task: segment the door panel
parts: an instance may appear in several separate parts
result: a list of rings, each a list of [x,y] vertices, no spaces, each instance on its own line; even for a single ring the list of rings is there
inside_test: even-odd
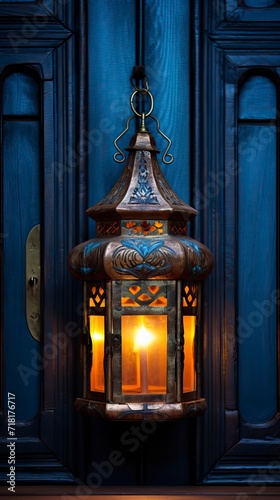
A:
[[[208,2],[209,16],[205,21],[208,31],[207,56],[204,60],[208,78],[203,88],[203,108],[209,122],[201,130],[207,146],[203,156],[208,163],[206,184],[201,182],[198,189],[206,195],[208,216],[204,230],[206,244],[215,251],[215,269],[205,287],[205,297],[211,297],[209,304],[210,310],[205,309],[204,385],[208,408],[197,429],[198,445],[204,457],[197,467],[197,480],[204,483],[219,484],[279,484],[279,465],[275,464],[279,451],[280,422],[279,415],[279,381],[278,282],[278,211],[279,153],[278,138],[279,48],[273,37],[278,28],[279,7],[273,6],[273,20],[270,9],[255,9],[243,3],[226,2],[227,11],[216,3]],[[197,40],[196,51],[201,47]],[[243,24],[245,17],[248,23]]]
[[[26,261],[25,249],[27,237],[32,227],[40,223],[41,216],[40,209],[40,171],[41,147],[40,140],[38,83],[29,75],[22,73],[14,73],[4,79],[3,88],[3,122],[2,143],[3,159],[2,163],[3,177],[3,228],[5,236],[4,241],[4,288],[3,292],[4,302],[3,310],[4,314],[4,395],[11,393],[16,394],[17,404],[17,418],[21,421],[32,420],[38,413],[40,406],[40,373],[36,371],[36,376],[30,377],[30,373],[37,367],[29,368],[30,351],[33,355],[34,362],[38,360],[40,346],[32,337],[27,326],[26,309],[26,295],[25,291],[29,285],[26,281],[26,275],[25,271]],[[3,409],[8,410],[7,401]]]
[[[277,105],[275,84],[267,77],[252,74],[240,87],[238,98],[239,103],[238,124],[238,219],[238,281],[237,286],[238,304],[237,330],[238,342],[238,386],[240,418],[247,422],[254,424],[263,423],[273,418],[277,411],[277,305],[275,301],[277,294],[276,256],[277,214],[277,160],[276,109]]]

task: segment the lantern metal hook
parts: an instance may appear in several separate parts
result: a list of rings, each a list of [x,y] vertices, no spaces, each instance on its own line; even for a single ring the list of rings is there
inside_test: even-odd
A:
[[[161,131],[160,126],[159,120],[154,116],[150,114],[150,118],[154,119],[156,122],[157,126],[157,130],[160,135],[165,138],[168,143],[168,145],[163,155],[162,160],[165,164],[169,164],[173,162],[174,158],[172,154],[168,153],[169,150],[172,144],[172,141]],[[167,157],[171,158],[168,160],[165,158]]]
[[[114,145],[118,152],[114,154],[114,159],[117,163],[121,163],[125,161],[125,155],[123,151],[121,150],[117,144],[117,143],[122,136],[128,131],[130,122],[132,119],[136,117],[136,115],[132,116],[129,117],[126,124],[126,128],[123,131],[114,141]],[[120,155],[120,159],[119,157]]]

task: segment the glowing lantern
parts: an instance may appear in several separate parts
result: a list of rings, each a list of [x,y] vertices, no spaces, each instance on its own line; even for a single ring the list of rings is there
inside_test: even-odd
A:
[[[76,399],[75,405],[79,412],[111,419],[176,419],[200,413],[206,408],[205,400],[200,397],[200,385],[196,369],[198,360],[196,347],[198,342],[196,327],[199,299],[199,282],[209,274],[213,264],[211,252],[202,244],[187,236],[187,222],[198,213],[186,204],[174,193],[162,174],[156,156],[158,151],[154,139],[145,127],[144,114],[142,114],[141,128],[133,137],[128,148],[129,154],[124,171],[119,180],[106,197],[86,212],[97,221],[97,237],[77,246],[69,255],[69,268],[74,276],[85,281],[85,330],[83,336],[87,348],[84,357],[86,378],[83,398]]]

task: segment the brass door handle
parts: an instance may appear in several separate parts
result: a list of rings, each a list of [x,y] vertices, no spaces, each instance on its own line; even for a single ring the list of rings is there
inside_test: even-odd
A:
[[[31,230],[28,235],[26,242],[26,317],[29,330],[32,336],[36,341],[40,341],[40,301],[41,303],[40,295],[41,282],[40,263],[40,225],[36,225]]]

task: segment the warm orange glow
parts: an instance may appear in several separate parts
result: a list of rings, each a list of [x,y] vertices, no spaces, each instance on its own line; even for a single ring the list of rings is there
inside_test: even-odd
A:
[[[94,301],[93,298],[90,298],[89,303],[90,307],[97,307],[95,306],[101,307],[105,307],[105,301],[104,290],[100,287],[97,289],[96,287],[92,287],[92,293],[94,297]]]
[[[193,285],[192,287],[186,286],[184,290],[185,294],[183,297],[182,303],[183,307],[187,307],[191,306],[193,307],[197,307],[197,299],[195,295],[196,291],[196,287]]]
[[[167,307],[167,298],[163,294],[157,297],[158,292],[160,290],[158,286],[152,285],[148,286],[148,293],[141,293],[140,294],[141,290],[140,286],[134,285],[129,288],[130,296],[124,296],[121,300],[122,306],[140,306],[146,303],[150,306],[160,306]]]
[[[135,335],[134,340],[134,348],[136,352],[138,352],[139,359],[138,366],[140,381],[140,392],[144,394],[148,392],[148,382],[147,378],[148,374],[148,347],[153,339],[153,335],[146,329],[144,325],[142,325]]]
[[[90,376],[90,391],[104,392],[104,370],[103,366],[104,352],[104,316],[99,316],[89,316],[89,321],[90,333],[92,344],[92,364]]]
[[[135,351],[138,351],[140,349],[149,345],[153,339],[153,335],[142,325],[138,331],[137,332],[134,339],[134,345]]]
[[[196,324],[196,316],[183,316],[184,336],[184,360],[183,383],[183,392],[190,392],[195,391],[196,387],[195,361],[194,356],[194,343]]]
[[[123,393],[127,394],[140,393],[138,394],[157,393],[161,394],[166,392],[167,350],[167,316],[163,315],[131,315],[127,316],[125,314],[122,318],[122,387]]]

